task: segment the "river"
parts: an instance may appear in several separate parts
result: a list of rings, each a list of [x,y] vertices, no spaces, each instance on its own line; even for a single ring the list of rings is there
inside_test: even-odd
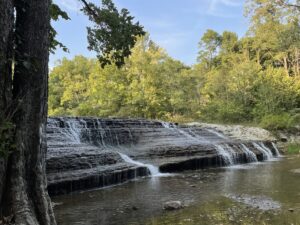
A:
[[[195,171],[190,171],[169,176],[143,178],[120,185],[91,191],[56,197],[52,198],[56,205],[55,212],[58,224],[65,225],[140,225],[144,224],[151,225],[175,225],[180,224],[189,225],[240,224],[253,224],[296,225],[300,224],[300,174],[293,171],[300,168],[300,158],[295,156],[290,158],[286,157],[279,160],[220,168]],[[163,211],[163,204],[168,201],[182,201],[186,208],[175,211]]]

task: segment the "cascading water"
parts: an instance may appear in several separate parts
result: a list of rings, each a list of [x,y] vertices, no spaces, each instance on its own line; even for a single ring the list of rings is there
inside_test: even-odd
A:
[[[67,121],[66,124],[67,124],[69,129],[65,130],[67,132],[61,133],[63,134],[69,138],[72,142],[79,144],[81,142],[80,137],[80,127],[79,129],[80,125],[79,122],[73,123],[69,121]]]
[[[272,145],[275,150],[276,156],[281,157],[281,155],[276,145],[272,142]]]
[[[265,143],[260,142],[262,143],[259,143],[260,146],[265,149],[265,150],[269,156],[270,160],[272,158],[274,158],[272,151],[267,147],[263,144]]]
[[[118,152],[118,153],[125,162],[140,166],[147,167],[152,177],[164,176],[167,174],[161,173],[159,172],[159,168],[153,165],[149,164],[145,164],[141,162],[137,161],[136,161],[132,159],[128,156],[122,153]]]
[[[225,145],[225,150],[227,150],[231,156],[232,159],[234,164],[240,163],[239,162],[239,156],[237,152],[228,144]]]
[[[241,142],[237,140],[233,140],[210,128],[183,126],[177,126],[172,123],[154,121],[130,119],[110,119],[57,117],[48,119],[47,132],[47,143],[48,147],[47,158],[47,171],[48,187],[51,193],[68,193],[73,191],[107,186],[122,183],[128,180],[146,176],[170,176],[169,172],[174,172],[220,166],[220,160],[223,166],[230,166],[241,163],[254,162],[271,159],[280,153],[273,142],[255,142],[252,147],[246,142]],[[129,157],[129,155],[143,156],[143,162],[137,161]],[[159,164],[159,167],[149,164],[154,160]],[[263,157],[258,152],[262,152]],[[256,158],[256,154],[261,157]],[[87,184],[82,187],[82,183]],[[159,179],[151,179],[155,181]]]
[[[218,155],[220,155],[226,166],[233,165],[234,163],[232,156],[228,151],[226,151],[224,147],[220,145],[216,145],[215,148],[218,153]]]
[[[258,162],[258,160],[256,156],[246,145],[242,144],[241,143],[242,148],[241,148],[244,152],[247,158],[248,162]]]
[[[217,136],[222,139],[226,139],[225,140],[228,138],[226,137],[222,134],[221,133],[216,131],[212,129],[206,129],[207,131]]]
[[[238,164],[240,161],[240,157],[238,153],[228,144],[224,144],[222,145],[215,145],[216,150],[227,166]],[[169,129],[173,129],[187,138],[193,140],[197,143],[204,143],[203,137],[202,137],[198,135],[193,131],[190,128],[188,132],[187,132],[182,129],[181,129],[173,124],[165,122],[162,121],[161,123],[163,127]],[[263,143],[253,143],[255,148],[256,148],[263,153],[263,156],[264,160],[268,160],[274,157],[270,149],[266,147]],[[245,154],[247,162],[257,162],[258,160],[254,152],[251,151],[246,145],[242,144],[241,144],[239,149]],[[228,140],[229,139],[219,132],[216,131],[212,129],[204,129],[208,132],[224,140]],[[273,148],[276,149],[276,146]]]
[[[253,146],[260,151],[263,155],[263,159],[265,160],[269,160],[273,158],[273,154],[272,153],[268,151],[259,144],[257,143],[253,143]]]
[[[79,120],[81,121],[67,121],[68,128],[69,128],[65,134],[71,141],[76,143],[79,144],[81,143],[81,138],[80,140],[82,129],[86,131],[88,135],[89,136],[91,136],[90,131],[87,131],[87,124],[85,121]],[[128,156],[122,153],[118,152],[118,153],[124,161],[129,163],[148,168],[148,169],[152,177],[162,176],[166,175],[159,172],[159,168],[153,165],[149,164],[145,164],[141,162],[136,161],[132,159]],[[101,121],[97,120],[97,123],[101,139],[101,144],[103,147],[112,148],[112,146],[108,146],[105,142],[104,138],[104,134],[106,135],[106,133],[103,134],[102,132],[103,128],[101,124]],[[115,137],[116,141],[117,148],[121,148],[117,134],[113,135],[111,129],[107,126],[108,134],[109,137],[105,136],[112,143],[114,142],[113,137]],[[131,132],[129,131],[131,138],[132,138]],[[83,125],[83,128],[82,127],[80,123],[84,124]],[[87,139],[90,140],[90,137]],[[167,127],[167,123],[165,123],[166,125]]]
[[[192,140],[197,143],[202,143],[206,141],[202,139],[204,138],[200,136],[195,133],[189,129],[188,132],[185,131],[174,124],[162,121],[160,121],[162,126],[167,129],[172,129],[178,133],[182,135],[191,140]]]

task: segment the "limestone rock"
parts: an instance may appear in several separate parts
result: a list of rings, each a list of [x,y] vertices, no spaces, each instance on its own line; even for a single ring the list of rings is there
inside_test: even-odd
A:
[[[184,207],[181,201],[169,201],[165,203],[164,202],[163,209],[166,210],[175,210],[182,209]]]
[[[142,163],[151,164],[159,167],[160,172],[178,172],[186,170],[223,166],[228,165],[215,146],[221,145],[234,156],[234,163],[245,163],[250,162],[243,148],[247,147],[260,162],[264,159],[262,152],[254,146],[252,140],[241,140],[233,139],[217,128],[201,126],[179,126],[175,124],[155,120],[135,119],[124,119],[112,118],[104,119],[88,117],[49,117],[47,127],[47,141],[48,149],[46,157],[46,164],[49,194],[55,195],[118,184],[138,177],[150,175],[150,172]],[[124,161],[120,154],[124,154],[136,161],[142,162],[138,165]],[[263,142],[275,156],[276,152],[269,140]]]

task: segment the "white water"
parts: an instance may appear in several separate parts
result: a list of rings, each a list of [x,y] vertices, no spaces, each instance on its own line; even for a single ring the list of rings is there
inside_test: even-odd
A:
[[[270,157],[271,158],[273,158],[273,154],[271,150],[266,146],[265,145],[265,144],[261,142],[261,143],[258,144],[263,147],[266,151]]]
[[[160,121],[162,126],[165,128],[169,129],[174,128],[174,125],[170,123],[164,121]]]
[[[216,131],[212,129],[206,129],[207,131],[213,134],[214,134],[219,137],[223,139],[227,139],[227,137],[226,137],[222,134],[221,133]]]
[[[282,157],[276,145],[272,142],[272,145],[276,152],[276,156],[281,157]]]
[[[81,143],[80,138],[80,128],[78,128],[79,124],[78,122],[74,123],[73,123],[69,121],[65,122],[67,123],[69,128],[67,133],[64,133],[71,141],[77,143],[77,144]]]
[[[242,149],[245,153],[250,162],[258,162],[258,160],[255,154],[255,153],[252,152],[246,145],[242,144],[241,143]]]
[[[269,160],[273,158],[273,153],[272,155],[271,151],[266,150],[266,149],[257,143],[253,143],[254,147],[258,149],[263,155],[263,159],[265,160]]]
[[[145,164],[141,162],[137,161],[136,161],[132,159],[128,156],[122,153],[118,152],[118,153],[125,162],[140,166],[147,167],[150,172],[151,176],[154,177],[162,176],[166,176],[169,174],[165,173],[166,174],[162,173],[159,172],[159,168],[155,166],[150,164]]]
[[[218,153],[222,158],[224,161],[226,165],[233,165],[234,163],[234,161],[232,155],[227,151],[226,151],[224,147],[220,145],[216,145],[215,147]]]
[[[187,132],[182,129],[181,129],[174,124],[162,121],[160,121],[162,126],[167,129],[172,129],[177,132],[181,134],[186,137],[186,138],[191,139],[199,143],[207,142],[204,139],[203,141],[203,137],[200,136],[195,133],[189,129],[189,132]]]
[[[237,152],[228,144],[225,145],[225,146],[227,150],[231,156],[232,160],[233,160],[233,164],[237,164],[239,159],[239,156]]]
[[[238,156],[237,152],[229,145],[227,144],[223,146],[221,145],[215,145],[216,150],[218,153],[222,158],[227,166],[230,166],[238,163]],[[165,122],[161,121],[161,123],[164,128],[177,130],[176,131],[179,133],[188,138],[202,143],[204,142],[203,137],[200,136],[191,130],[187,132],[170,123]],[[271,151],[265,146],[261,143],[257,144],[255,142],[255,147],[260,151],[262,152],[265,160],[267,160],[273,158],[273,155]],[[256,162],[258,161],[256,156],[254,152],[253,152],[247,147],[243,144],[242,144],[240,149],[244,152],[249,162]],[[223,139],[228,139],[222,134],[212,129],[205,129],[209,132]]]
[[[101,123],[102,122],[97,119],[98,130],[100,127],[99,133],[100,131],[101,143],[105,148],[106,146],[106,144],[105,144],[103,135],[102,130],[104,130],[102,127]],[[105,130],[104,133],[105,135]]]

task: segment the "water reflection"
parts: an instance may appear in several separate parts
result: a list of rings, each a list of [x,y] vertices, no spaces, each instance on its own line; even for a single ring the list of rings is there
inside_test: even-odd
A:
[[[200,171],[188,172],[169,177],[155,177],[142,179],[122,185],[104,189],[54,198],[54,202],[64,202],[55,208],[58,224],[66,225],[73,224],[98,224],[109,225],[144,224],[157,225],[166,224],[170,225],[183,224],[271,224],[279,225],[286,224],[300,224],[300,183],[300,174],[290,172],[300,167],[300,158],[296,159],[286,159],[277,162],[253,164],[228,168],[215,169]],[[282,207],[278,210],[268,210],[264,211],[245,203],[237,201],[233,198],[225,197],[229,194],[240,198],[244,196],[251,199],[251,195],[256,200],[255,204],[260,204],[259,198],[275,201]],[[163,203],[171,200],[179,200],[190,206],[182,210],[173,212],[165,212],[162,208]]]

